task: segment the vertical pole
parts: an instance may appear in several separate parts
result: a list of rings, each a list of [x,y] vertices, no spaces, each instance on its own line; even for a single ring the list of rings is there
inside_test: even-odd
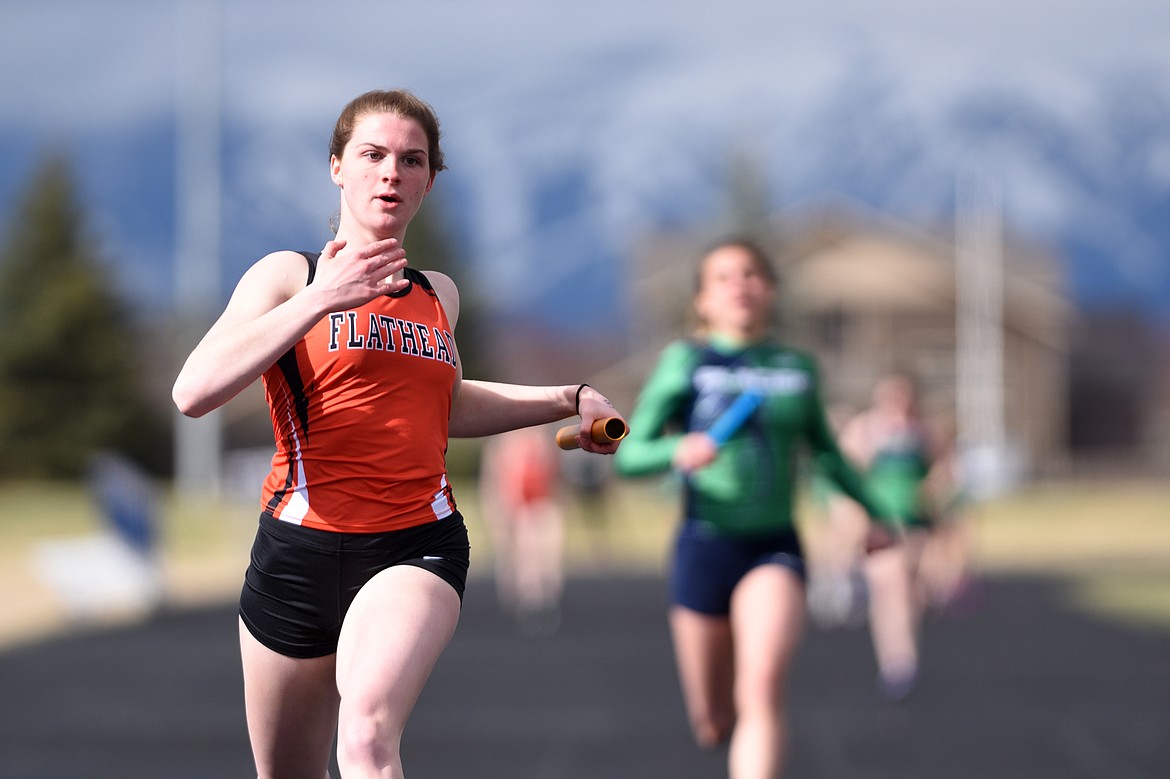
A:
[[[1001,214],[1002,196],[998,184],[981,171],[968,168],[959,170],[956,183],[956,242],[957,352],[956,356],[957,406],[961,450],[970,458],[974,477],[988,489],[995,489],[1006,452],[1006,427],[1004,405],[1003,259]]]
[[[176,127],[176,243],[174,262],[174,293],[179,350],[186,355],[209,325],[218,303],[220,275],[220,61],[221,11],[220,0],[180,0],[177,6],[176,31],[177,72]],[[176,487],[183,493],[214,495],[219,493],[222,451],[222,419],[216,410],[198,420],[176,415],[175,438]]]

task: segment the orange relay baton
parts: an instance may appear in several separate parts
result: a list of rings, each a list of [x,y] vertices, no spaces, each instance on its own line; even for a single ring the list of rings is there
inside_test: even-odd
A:
[[[629,427],[621,417],[608,417],[595,420],[591,427],[590,433],[593,441],[599,443],[605,443],[619,441],[629,433]],[[556,443],[562,450],[570,450],[578,448],[577,435],[580,426],[570,426],[561,427],[556,433]]]

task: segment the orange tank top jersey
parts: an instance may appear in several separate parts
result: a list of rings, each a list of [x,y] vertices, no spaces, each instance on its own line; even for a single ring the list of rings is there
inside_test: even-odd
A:
[[[435,292],[424,275],[408,268],[411,285],[401,294],[383,296],[354,310],[330,313],[320,321],[263,376],[277,447],[262,493],[266,513],[277,519],[327,531],[363,533],[402,529],[445,518],[456,510],[444,464],[456,363],[451,327]],[[315,270],[315,257],[310,257],[310,280]]]

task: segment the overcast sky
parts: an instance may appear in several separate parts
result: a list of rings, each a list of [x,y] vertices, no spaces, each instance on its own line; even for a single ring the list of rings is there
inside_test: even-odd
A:
[[[680,0],[596,0],[588,4],[543,0],[438,0],[433,3],[253,0],[222,4],[227,111],[272,120],[332,115],[337,105],[353,92],[390,81],[414,87],[438,101],[483,103],[524,99],[528,90],[568,85],[597,58],[629,57],[636,67],[638,51],[669,50],[674,83],[709,89],[735,72],[733,87],[779,89],[783,99],[799,101],[861,48],[899,74],[913,98],[930,101],[973,81],[1043,84],[1075,108],[1078,82],[1091,75],[1143,66],[1170,67],[1170,4],[1156,0],[985,0],[965,3],[930,0],[764,2],[743,0],[703,3]],[[192,29],[191,19],[215,0],[8,0],[0,10],[0,67],[5,76],[2,119],[51,127],[120,126],[154,115],[172,100],[177,33]]]
[[[248,0],[222,3],[219,56],[224,120],[241,128],[245,152],[224,180],[229,204],[263,219],[266,212],[295,212],[313,220],[332,210],[336,197],[325,173],[325,138],[340,107],[355,94],[373,87],[408,86],[435,106],[443,122],[449,163],[474,184],[476,242],[484,253],[502,254],[532,227],[533,216],[520,205],[518,168],[555,159],[588,142],[598,220],[612,228],[628,227],[620,215],[637,212],[640,199],[694,183],[682,171],[672,178],[665,127],[683,136],[714,128],[751,135],[823,104],[845,73],[865,71],[890,84],[895,103],[910,117],[925,117],[958,92],[982,88],[1025,91],[1065,118],[1091,123],[1101,81],[1170,72],[1170,4],[1162,0],[985,0],[961,3],[930,0],[768,2],[764,0],[595,0],[579,3],[522,0],[413,2]],[[169,120],[182,72],[209,50],[198,34],[212,0],[8,0],[0,6],[0,132],[19,128],[84,156],[88,136],[124,133]],[[12,156],[0,175],[0,204],[21,184],[35,158]],[[173,160],[123,159],[114,164],[148,178],[173,169]],[[100,213],[98,222],[116,226],[120,216]],[[524,155],[512,144],[523,135]]]

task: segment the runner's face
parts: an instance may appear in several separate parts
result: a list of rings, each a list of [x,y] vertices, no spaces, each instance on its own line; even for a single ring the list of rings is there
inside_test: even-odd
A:
[[[702,265],[700,290],[695,299],[696,312],[710,331],[739,338],[757,337],[765,333],[769,325],[769,314],[774,296],[774,286],[762,272],[748,250],[738,246],[720,247],[707,256]]]
[[[416,121],[395,114],[378,113],[367,115],[359,119],[340,159],[333,157],[331,161],[331,176],[341,190],[341,216],[339,232],[360,231],[371,241],[394,236],[401,239],[433,183],[434,175],[430,170],[426,133]]]

